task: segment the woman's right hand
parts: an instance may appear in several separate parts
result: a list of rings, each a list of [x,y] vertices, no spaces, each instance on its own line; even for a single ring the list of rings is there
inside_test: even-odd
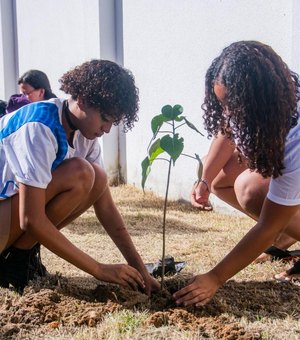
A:
[[[113,264],[115,265],[107,264],[99,264],[99,267],[95,276],[96,279],[107,282],[118,284],[124,287],[133,289],[134,290],[138,290],[138,287],[145,290],[145,284],[142,275],[134,268],[126,264]]]
[[[190,197],[191,204],[195,207],[201,210],[207,211],[211,211],[213,209],[209,201],[209,197],[210,193],[208,187],[206,183],[201,181],[197,181],[193,186],[192,191]]]

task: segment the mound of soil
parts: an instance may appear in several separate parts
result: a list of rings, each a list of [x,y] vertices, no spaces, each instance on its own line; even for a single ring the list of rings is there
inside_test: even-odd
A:
[[[175,326],[181,330],[197,330],[205,337],[212,337],[226,339],[261,339],[260,334],[248,332],[228,317],[219,315],[224,312],[224,304],[220,303],[218,299],[214,299],[211,303],[201,308],[188,307],[188,308],[178,307],[172,298],[172,293],[185,284],[187,279],[183,279],[175,276],[166,280],[166,289],[154,294],[150,298],[141,292],[124,289],[116,285],[108,284],[99,284],[95,286],[80,284],[74,284],[71,280],[55,275],[29,285],[21,297],[9,293],[4,299],[2,295],[4,302],[0,308],[0,337],[6,339],[10,337],[17,338],[22,338],[29,336],[31,332],[38,329],[39,334],[46,334],[50,330],[63,326],[78,327],[84,325],[93,327],[102,322],[103,318],[106,314],[125,309],[149,310],[149,316],[144,323],[145,327]]]

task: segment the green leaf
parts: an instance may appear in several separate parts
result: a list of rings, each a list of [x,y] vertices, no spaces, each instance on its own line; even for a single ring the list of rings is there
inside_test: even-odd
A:
[[[165,105],[161,110],[163,118],[164,117],[168,122],[168,120],[172,120],[173,118],[173,109],[171,105]]]
[[[176,122],[180,122],[185,119],[184,118],[183,116],[182,116],[181,117],[177,117],[174,119]]]
[[[142,168],[142,180],[141,184],[144,191],[144,189],[146,180],[151,170],[151,166],[149,157],[146,157],[142,162],[141,164]]]
[[[151,121],[151,127],[154,137],[155,138],[158,132],[165,120],[164,119],[163,115],[161,113],[160,115],[154,116],[152,120]]]
[[[188,126],[189,127],[203,136],[205,136],[193,125],[195,124],[193,124],[189,121],[185,118],[187,117],[183,117],[183,118],[185,121],[185,122]]]
[[[173,138],[169,135],[167,135],[162,138],[161,137],[160,145],[162,149],[168,153],[173,161],[173,165],[175,165],[175,162],[181,154],[183,150],[184,146],[184,142],[183,138],[178,139],[180,138],[178,134],[174,134]]]
[[[197,172],[197,176],[199,180],[202,178],[203,168],[203,164],[198,154],[195,154],[196,159],[198,162]]]
[[[183,107],[181,105],[177,104],[173,106],[173,115],[178,116],[183,113]]]
[[[160,145],[160,139],[156,139],[158,140],[154,141],[150,147],[149,152],[150,161],[150,165],[152,164],[156,157],[160,154],[164,152]]]
[[[177,104],[173,108],[171,105],[167,105],[162,108],[161,113],[162,111],[162,116],[164,117],[165,121],[175,120],[181,113],[182,115],[183,110],[182,106]]]

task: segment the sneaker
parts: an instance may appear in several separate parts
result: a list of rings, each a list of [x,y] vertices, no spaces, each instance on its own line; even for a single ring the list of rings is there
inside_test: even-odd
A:
[[[22,293],[29,280],[31,280],[47,275],[47,271],[44,265],[42,264],[40,254],[40,244],[36,244],[32,249],[22,249],[16,248],[12,246],[2,252],[1,256],[1,270],[0,274],[2,278],[3,284],[7,286],[8,282],[18,291]]]
[[[0,287],[5,288],[9,288],[9,284],[7,280],[6,280],[4,268],[4,257],[3,259],[2,254],[0,254]]]
[[[31,250],[31,254],[29,260],[29,276],[32,277],[36,278],[41,277],[45,277],[48,273],[45,266],[42,264],[41,257],[40,249],[41,247],[40,243],[37,243]]]

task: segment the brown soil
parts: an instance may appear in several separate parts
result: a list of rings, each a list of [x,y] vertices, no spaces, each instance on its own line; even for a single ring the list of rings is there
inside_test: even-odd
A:
[[[132,309],[149,310],[149,316],[144,323],[145,327],[175,326],[181,330],[198,330],[203,337],[225,339],[260,339],[261,335],[257,332],[247,332],[243,327],[224,315],[224,311],[229,309],[230,304],[234,301],[236,310],[240,310],[242,316],[248,311],[244,309],[251,307],[250,314],[256,309],[261,310],[262,306],[274,307],[274,289],[276,292],[276,284],[270,282],[267,291],[265,282],[261,288],[265,291],[273,292],[264,297],[265,301],[261,301],[262,295],[255,304],[255,291],[259,290],[257,284],[251,288],[251,283],[238,284],[232,281],[220,290],[212,302],[201,308],[190,307],[186,308],[176,306],[171,294],[186,283],[189,278],[178,275],[166,280],[166,289],[155,294],[150,298],[141,292],[128,290],[112,284],[98,284],[92,287],[81,278],[78,282],[57,275],[29,284],[21,297],[15,296],[6,297],[0,309],[0,335],[1,339],[30,337],[31,332],[38,329],[39,334],[47,334],[52,329],[56,329],[61,326],[68,327],[86,326],[94,327],[101,322],[106,314],[125,309]],[[283,301],[276,301],[281,305],[286,298],[288,290],[281,286],[279,291]],[[248,300],[253,300],[252,305]],[[236,306],[237,302],[241,306]]]
[[[274,262],[249,266],[222,287],[208,304],[201,308],[176,306],[172,297],[172,293],[183,287],[195,272],[204,272],[220,260],[252,225],[252,221],[244,218],[195,211],[187,205],[170,201],[168,223],[168,252],[178,260],[187,261],[187,266],[181,273],[165,279],[166,289],[149,297],[138,291],[125,290],[116,285],[102,283],[82,272],[43,248],[42,251],[43,261],[51,275],[43,280],[30,283],[21,296],[7,289],[0,289],[0,339],[132,339],[204,339],[295,339],[299,337],[300,293],[300,283],[280,283],[270,279],[283,269],[283,264]],[[155,261],[160,257],[161,221],[160,215],[163,204],[162,200],[150,195],[145,196],[138,190],[128,187],[119,187],[112,191],[134,241],[144,258],[145,262]],[[99,226],[92,211],[88,211],[63,232],[72,240],[75,244],[95,258],[106,263],[122,263],[124,260],[106,234]],[[116,319],[124,312],[135,316],[143,313],[142,324],[135,334],[114,334],[109,327],[106,333],[107,322],[111,315]]]

